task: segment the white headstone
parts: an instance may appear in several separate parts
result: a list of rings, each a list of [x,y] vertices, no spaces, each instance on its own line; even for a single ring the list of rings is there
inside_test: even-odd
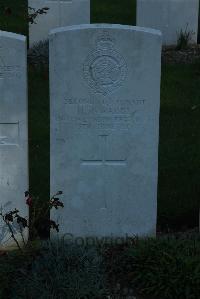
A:
[[[27,116],[28,112],[27,101],[27,81],[26,48],[26,39],[24,36],[6,32],[0,31],[0,209],[3,208],[3,213],[16,209],[20,211],[19,215],[23,217],[28,216],[28,210],[24,200],[24,193],[28,188],[28,146],[27,129],[28,125]],[[0,247],[5,246],[5,247],[14,245],[13,240],[9,238],[10,234],[8,228],[4,223],[0,216]],[[13,227],[17,238],[17,232],[19,232],[19,227],[16,223]],[[19,235],[19,242],[21,239]]]
[[[36,24],[30,24],[29,29],[29,41],[31,46],[36,43],[42,40],[48,39],[48,35],[50,30],[55,28],[60,27],[71,25],[82,24],[90,24],[90,0],[29,0],[29,7],[33,8],[36,10],[46,7],[49,8],[46,14],[39,15],[35,20]],[[29,9],[30,12],[33,12],[33,10]]]
[[[51,107],[51,190],[52,194],[58,190],[64,191],[64,199],[65,208],[57,211],[53,218],[60,223],[60,233],[70,233],[76,236],[103,236],[148,235],[155,235],[156,225],[158,148],[159,130],[160,79],[161,35],[159,31],[129,26],[100,24],[98,25],[82,25],[63,28],[52,31],[50,35],[50,73]]]
[[[162,31],[163,37],[163,45],[176,45],[178,36],[181,30],[195,33],[191,35],[191,43],[197,43],[198,27],[199,0],[137,0],[137,26],[146,27],[157,29]]]

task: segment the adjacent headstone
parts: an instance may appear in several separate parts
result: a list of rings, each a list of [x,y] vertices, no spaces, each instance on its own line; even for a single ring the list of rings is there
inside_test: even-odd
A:
[[[161,50],[161,32],[154,30],[130,26],[114,25],[84,25],[74,26],[53,30],[50,36],[50,73],[51,107],[51,193],[53,194],[58,190],[63,190],[65,208],[52,213],[52,218],[60,223],[60,234],[68,233],[76,236],[121,237],[137,235],[154,235],[156,230],[157,184],[159,121]]]
[[[15,209],[19,210],[21,217],[28,217],[28,211],[24,199],[24,193],[28,188],[28,147],[27,128],[28,124],[27,117],[28,112],[27,101],[27,92],[26,39],[24,36],[6,32],[0,31],[0,210],[5,213]],[[10,237],[10,233],[8,228],[0,217],[0,247],[6,247],[16,245]],[[19,226],[15,221],[13,227],[17,239],[21,240],[19,234]]]
[[[30,24],[29,29],[29,38],[30,46],[42,40],[48,39],[48,35],[50,30],[55,28],[69,25],[82,24],[90,24],[90,0],[29,0],[29,12],[33,14],[33,9],[37,10],[45,7],[49,9],[46,14],[39,15],[35,20],[35,24]]]
[[[163,45],[177,45],[177,40],[181,30],[184,32],[191,32],[191,38],[190,43],[197,43],[198,27],[199,0],[137,0],[137,26],[146,27],[157,29],[162,31],[163,36]]]

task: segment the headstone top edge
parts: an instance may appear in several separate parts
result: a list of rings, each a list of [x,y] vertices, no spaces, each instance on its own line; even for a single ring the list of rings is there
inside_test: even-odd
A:
[[[54,1],[67,2],[72,2],[77,0],[48,0],[50,1]],[[30,1],[37,2],[41,2],[41,0],[32,0]],[[81,2],[85,2],[89,0],[87,0],[78,0]]]
[[[56,28],[50,31],[49,35],[50,37],[54,35],[55,34],[61,33],[69,31],[81,30],[88,29],[113,29],[128,30],[137,32],[141,32],[159,36],[162,37],[162,34],[160,30],[158,30],[150,28],[135,26],[128,25],[114,24],[108,24],[104,23],[106,24],[87,24],[75,25],[63,27]]]
[[[164,2],[164,1],[167,2],[176,2],[180,3],[184,1],[185,0],[158,0],[156,1]],[[154,1],[156,0],[137,0],[142,2],[143,1],[143,2],[146,1]],[[186,0],[186,1],[191,2],[194,1],[192,2],[196,2],[199,0]]]
[[[14,33],[0,30],[0,38],[2,37],[9,38],[21,41],[26,42],[27,39],[26,36],[19,34]]]

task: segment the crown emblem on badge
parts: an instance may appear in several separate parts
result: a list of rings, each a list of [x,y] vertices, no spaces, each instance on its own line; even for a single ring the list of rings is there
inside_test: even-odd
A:
[[[97,48],[102,49],[106,49],[115,47],[114,46],[114,39],[111,38],[108,32],[109,31],[103,31],[103,33],[99,35],[99,36],[96,41],[97,47]]]

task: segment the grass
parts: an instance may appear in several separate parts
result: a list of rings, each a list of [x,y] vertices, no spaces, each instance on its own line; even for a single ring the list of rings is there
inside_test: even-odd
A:
[[[23,299],[27,298],[32,299],[38,298],[67,299],[80,299],[84,298],[93,299],[107,299],[109,295],[113,294],[112,298],[126,298],[126,295],[131,295],[132,291],[144,296],[144,297],[136,296],[137,298],[188,299],[199,299],[200,285],[200,238],[198,234],[190,235],[186,236],[170,235],[153,239],[140,240],[136,238],[130,240],[124,244],[114,243],[110,244],[106,243],[99,243],[98,246],[85,244],[81,246],[75,243],[64,242],[60,240],[59,242],[35,243],[31,244],[24,253],[14,252],[10,252],[5,256],[0,256],[0,299]],[[148,295],[152,297],[145,297]]]
[[[199,104],[200,98],[200,77],[199,64],[191,65],[163,66],[162,73],[161,102],[160,129],[159,166],[158,207],[158,225],[164,229],[168,227],[179,229],[185,226],[193,227],[198,225],[198,213],[200,189],[199,184],[200,154],[200,141],[199,137],[200,125],[200,108]],[[49,105],[48,82],[48,72],[45,70],[37,70],[29,67],[29,124],[30,168],[30,182],[31,190],[35,195],[39,195],[41,200],[46,200],[49,196]],[[91,18],[93,23],[100,22],[128,24],[135,24],[135,0],[91,0]],[[26,1],[22,0],[13,1],[11,0],[1,0],[0,9],[0,28],[6,30],[26,34],[27,32],[27,26],[24,17],[26,11],[21,8],[25,7]],[[5,8],[10,6],[12,10],[12,15],[2,17],[1,14]]]
[[[136,0],[122,0],[124,1],[118,0],[91,0],[91,22],[94,23],[115,23],[129,25],[135,25],[136,15]]]
[[[161,103],[160,126],[159,168],[158,201],[158,223],[167,226],[180,227],[185,225],[192,226],[197,225],[198,221],[198,214],[200,187],[199,182],[200,156],[200,141],[198,137],[200,128],[200,108],[199,104],[200,96],[200,91],[198,87],[200,83],[200,77],[199,64],[194,65],[185,65],[167,66],[163,67],[162,72]]]
[[[184,238],[171,237],[167,237],[154,239],[141,240],[137,240],[131,245],[121,245],[108,247],[105,255],[107,264],[108,277],[113,289],[117,282],[121,287],[121,289],[133,289],[139,293],[145,295],[149,295],[153,298],[172,299],[198,299],[200,290],[200,270],[199,266],[200,258],[200,238],[196,236]]]

